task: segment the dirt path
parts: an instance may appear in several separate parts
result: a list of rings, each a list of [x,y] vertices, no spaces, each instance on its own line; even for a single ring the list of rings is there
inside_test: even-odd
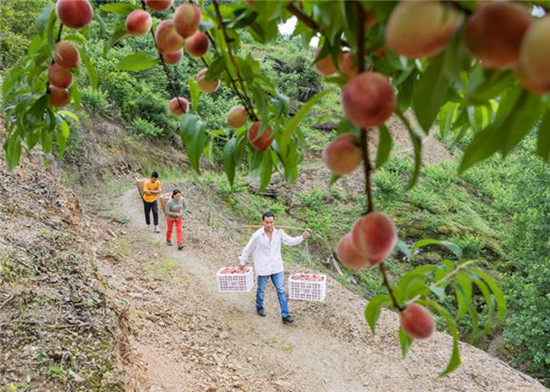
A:
[[[111,243],[114,250],[125,250],[126,257],[113,256],[114,262],[100,266],[100,272],[107,281],[110,295],[127,304],[130,324],[134,333],[129,339],[131,355],[123,361],[136,378],[128,384],[141,391],[338,391],[544,391],[540,384],[485,353],[466,344],[462,344],[463,366],[450,376],[440,379],[437,375],[445,367],[452,341],[447,335],[438,333],[428,341],[415,343],[405,361],[401,359],[397,330],[398,318],[391,312],[384,312],[379,322],[376,337],[371,334],[363,318],[365,302],[329,277],[326,302],[321,303],[290,301],[290,309],[297,319],[297,326],[286,326],[281,323],[278,303],[273,286],[268,286],[266,301],[267,318],[260,318],[255,314],[254,303],[255,288],[248,294],[221,294],[217,292],[215,274],[220,267],[234,264],[242,246],[226,233],[220,233],[191,216],[184,220],[184,249],[180,251],[164,244],[165,223],[161,222],[162,234],[145,232],[141,204],[135,188],[125,192],[119,201],[119,213],[129,217],[129,222],[113,234]],[[304,271],[299,266],[287,265],[286,272]]]

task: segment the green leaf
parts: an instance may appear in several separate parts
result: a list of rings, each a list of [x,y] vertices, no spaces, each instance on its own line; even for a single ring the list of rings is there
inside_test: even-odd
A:
[[[231,21],[231,22],[227,24],[227,27],[231,29],[240,29],[248,26],[252,24],[256,19],[258,15],[258,13],[254,11],[249,13],[248,12],[244,12],[239,16]]]
[[[427,135],[431,127],[440,110],[441,106],[445,103],[448,91],[451,81],[447,74],[443,71],[444,53],[431,59],[426,71],[415,86],[413,101],[413,107],[419,123],[424,130]]]
[[[504,319],[506,314],[507,308],[506,301],[504,295],[502,291],[494,279],[488,274],[484,271],[480,269],[472,269],[478,275],[485,281],[492,292],[494,296],[497,306],[497,310],[498,314],[497,319],[497,323],[501,323]]]
[[[399,111],[395,112],[402,121],[408,130],[409,136],[413,145],[414,157],[415,161],[413,173],[410,180],[408,185],[407,190],[412,189],[416,182],[419,176],[422,162],[422,140],[420,136],[413,130],[407,118]]]
[[[333,92],[333,89],[328,89],[321,91],[309,99],[296,113],[289,122],[285,129],[283,130],[283,134],[287,137],[289,137],[295,132],[299,125],[318,101],[331,92]]]
[[[196,80],[191,78],[190,78],[188,82],[190,91],[192,105],[191,106],[191,111],[195,114],[198,110],[201,93],[199,86]]]
[[[259,191],[263,191],[269,184],[271,178],[272,172],[272,159],[271,152],[272,151],[268,150],[263,153],[263,157],[262,161],[260,181]]]
[[[208,68],[208,70],[205,76],[206,81],[207,80],[211,80],[220,78],[221,75],[225,68],[226,62],[225,57],[221,56],[218,56],[214,58],[214,59],[210,64]]]
[[[390,303],[391,299],[389,295],[382,294],[373,297],[369,301],[365,309],[365,319],[370,327],[373,334],[375,333],[376,327],[376,323],[381,313],[381,307],[386,303]]]
[[[437,297],[440,302],[444,302],[446,298],[445,290],[444,288],[433,285],[430,285],[429,288],[430,291],[437,296]]]
[[[457,116],[457,110],[459,105],[455,103],[449,102],[444,105],[439,115],[439,120],[440,136],[445,137],[451,130],[453,125],[456,120]]]
[[[72,34],[68,34],[63,36],[63,39],[66,40],[75,42],[80,45],[82,46],[86,45],[86,39],[77,32],[73,32]]]
[[[65,110],[61,110],[57,113],[65,118],[68,117],[77,122],[79,122],[79,118],[75,113]]]
[[[470,315],[472,322],[472,332],[469,339],[471,342],[477,339],[479,326],[479,317],[472,303],[472,295],[473,293],[472,282],[469,276],[464,272],[460,271],[456,273],[454,281],[455,292],[458,305],[457,321],[461,319],[467,311]]]
[[[543,117],[539,127],[538,132],[537,153],[546,161],[544,162],[550,163],[550,109]]]
[[[197,121],[195,124],[195,128],[192,132],[191,136],[187,145],[187,151],[190,162],[194,170],[200,175],[200,166],[199,161],[204,149],[207,145],[209,139],[205,131],[206,124],[201,121]]]
[[[388,129],[385,125],[383,125],[379,127],[378,126],[380,134],[379,142],[377,152],[376,165],[376,169],[380,168],[387,160],[393,146],[393,141]]]
[[[414,255],[417,250],[422,247],[430,245],[436,245],[443,246],[449,249],[459,260],[462,256],[462,249],[456,244],[449,241],[444,241],[432,239],[423,239],[418,241],[413,245],[410,252]]]
[[[397,246],[398,250],[402,253],[408,258],[410,258],[412,255],[411,251],[407,243],[404,241],[400,239],[398,239]]]
[[[62,156],[65,150],[66,144],[70,134],[70,128],[66,121],[60,118],[60,126],[57,127],[57,144],[59,148],[58,153],[57,151],[58,158]]]
[[[475,284],[479,289],[482,293],[485,299],[488,308],[485,327],[481,333],[481,337],[485,335],[491,331],[493,325],[493,321],[494,307],[493,298],[491,292],[486,283],[482,280],[476,277],[472,279]]]
[[[183,144],[187,144],[191,138],[197,127],[197,124],[200,120],[199,116],[192,114],[185,114],[181,117],[179,127],[180,135]]]
[[[482,131],[477,133],[466,149],[459,168],[459,174],[463,172],[477,163],[486,159],[499,150],[506,156],[532,128],[539,116],[542,106],[540,98],[524,90],[520,89],[511,93],[511,99],[503,99],[504,103],[500,105],[497,115],[497,120]]]
[[[52,14],[52,13],[55,15],[53,7],[44,7],[36,19],[36,25],[37,31],[39,36],[43,35],[46,30],[49,21]]]
[[[124,3],[120,2],[118,3],[102,5],[100,9],[106,12],[124,16],[126,16],[133,11],[140,8],[130,3]]]
[[[149,53],[142,52],[138,53],[134,53],[123,58],[118,61],[117,69],[125,71],[139,71],[147,69],[152,67],[158,64],[158,56]]]
[[[331,186],[339,180],[342,176],[337,174],[332,173],[329,182],[329,186]]]
[[[121,22],[123,23],[118,24],[110,38],[110,39],[105,42],[103,53],[104,57],[107,57],[107,55],[110,49],[118,42],[122,39],[130,35],[126,28],[125,23],[126,22]]]
[[[73,83],[70,87],[69,90],[70,98],[77,108],[79,108],[81,104],[81,95],[77,84]]]
[[[48,21],[46,27],[46,36],[49,48],[52,53],[55,49],[55,44],[54,31],[55,23],[57,19],[57,17],[55,12],[51,12],[49,16]]]
[[[42,148],[45,154],[49,154],[52,150],[53,144],[53,140],[52,135],[49,128],[45,127],[43,127],[41,131],[41,140]]]
[[[226,175],[231,186],[233,186],[235,175],[235,171],[236,167],[234,159],[234,155],[236,147],[237,142],[237,138],[231,138],[226,144],[223,151],[223,162]]]
[[[15,168],[20,161],[21,153],[21,140],[18,133],[14,132],[7,138],[4,144],[4,148],[6,152],[6,158],[8,169],[11,173]]]
[[[451,357],[448,364],[446,368],[440,375],[441,377],[450,373],[460,366],[461,362],[459,348],[458,331],[454,320],[450,314],[438,304],[436,302],[427,300],[419,300],[418,303],[425,306],[428,306],[436,310],[445,320],[447,324],[447,327],[453,339],[453,345]]]
[[[402,354],[403,358],[406,358],[409,349],[412,344],[413,344],[414,340],[406,334],[402,327],[399,327],[399,335]]]
[[[26,141],[27,147],[29,150],[33,149],[40,139],[40,130],[39,128],[35,128],[33,129],[29,129],[26,134]]]
[[[475,79],[471,78],[472,83],[467,86],[468,91],[465,100],[464,105],[475,104],[485,104],[490,100],[499,96],[514,83],[515,77],[512,71],[485,70],[480,64],[478,68],[472,72],[481,72],[483,76],[479,79]]]

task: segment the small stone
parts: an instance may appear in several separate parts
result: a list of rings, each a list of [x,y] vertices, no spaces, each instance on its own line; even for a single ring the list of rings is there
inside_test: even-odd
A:
[[[224,331],[225,332],[222,332],[218,335],[220,339],[222,339],[223,340],[228,338],[229,336],[229,334],[228,333]]]

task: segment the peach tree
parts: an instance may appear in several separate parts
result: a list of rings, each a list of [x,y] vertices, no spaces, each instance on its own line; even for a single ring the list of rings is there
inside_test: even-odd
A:
[[[537,152],[544,161],[550,161],[550,114],[547,94],[550,90],[550,17],[545,16],[550,4],[547,0],[517,2],[429,1],[249,1],[245,2],[150,0],[109,1],[57,0],[55,6],[45,8],[37,20],[37,33],[20,62],[6,73],[2,88],[3,103],[9,135],[4,142],[5,159],[11,170],[18,164],[23,149],[31,149],[40,144],[46,157],[62,155],[81,103],[80,86],[73,82],[74,76],[85,72],[92,87],[97,86],[99,76],[87,46],[91,29],[99,29],[105,42],[104,56],[119,40],[150,35],[150,50],[133,53],[118,59],[118,70],[138,71],[157,66],[164,68],[172,98],[165,107],[180,119],[178,130],[194,170],[199,171],[199,160],[211,140],[221,135],[210,131],[196,110],[202,94],[213,94],[222,83],[230,88],[241,103],[228,111],[221,161],[230,184],[234,183],[238,167],[260,174],[260,190],[268,185],[274,172],[281,172],[290,184],[297,179],[299,165],[305,153],[300,125],[314,106],[333,90],[340,90],[343,113],[336,127],[338,137],[323,151],[323,159],[333,174],[331,183],[363,166],[367,209],[335,246],[335,256],[350,269],[378,267],[387,293],[373,297],[365,308],[365,317],[373,332],[383,305],[401,313],[399,336],[404,356],[414,340],[428,338],[435,328],[433,311],[445,322],[453,340],[452,355],[443,375],[460,366],[457,323],[467,315],[472,324],[471,339],[478,339],[504,320],[506,309],[504,295],[494,279],[471,260],[464,260],[460,247],[445,240],[423,239],[409,248],[398,240],[398,230],[391,218],[374,208],[371,175],[387,161],[394,141],[385,123],[394,115],[403,123],[413,147],[414,161],[409,186],[415,186],[422,164],[422,135],[437,127],[442,135],[454,133],[458,139],[471,132],[459,168],[460,173],[499,152],[505,158],[529,132],[538,132]],[[279,36],[278,25],[294,18],[296,22],[292,35],[308,46],[315,37],[319,45],[312,63],[325,78],[327,88],[313,96],[291,115],[289,100],[264,72],[251,47],[243,44],[244,33],[259,45],[267,45]],[[440,246],[453,256],[437,264],[421,265],[391,283],[384,262],[397,245],[410,260],[424,246]],[[170,76],[169,67],[176,66],[183,56],[191,56],[204,67],[189,83],[189,96],[183,96]],[[113,31],[107,31],[106,15],[119,21]],[[480,294],[485,303],[481,311],[474,297]],[[375,147],[368,135],[377,133],[379,137]]]

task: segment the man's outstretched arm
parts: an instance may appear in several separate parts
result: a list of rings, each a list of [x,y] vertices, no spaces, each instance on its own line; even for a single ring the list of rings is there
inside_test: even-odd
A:
[[[309,236],[309,232],[307,230],[302,233],[302,235],[295,237],[288,236],[282,229],[282,243],[288,246],[294,246],[299,244]]]

